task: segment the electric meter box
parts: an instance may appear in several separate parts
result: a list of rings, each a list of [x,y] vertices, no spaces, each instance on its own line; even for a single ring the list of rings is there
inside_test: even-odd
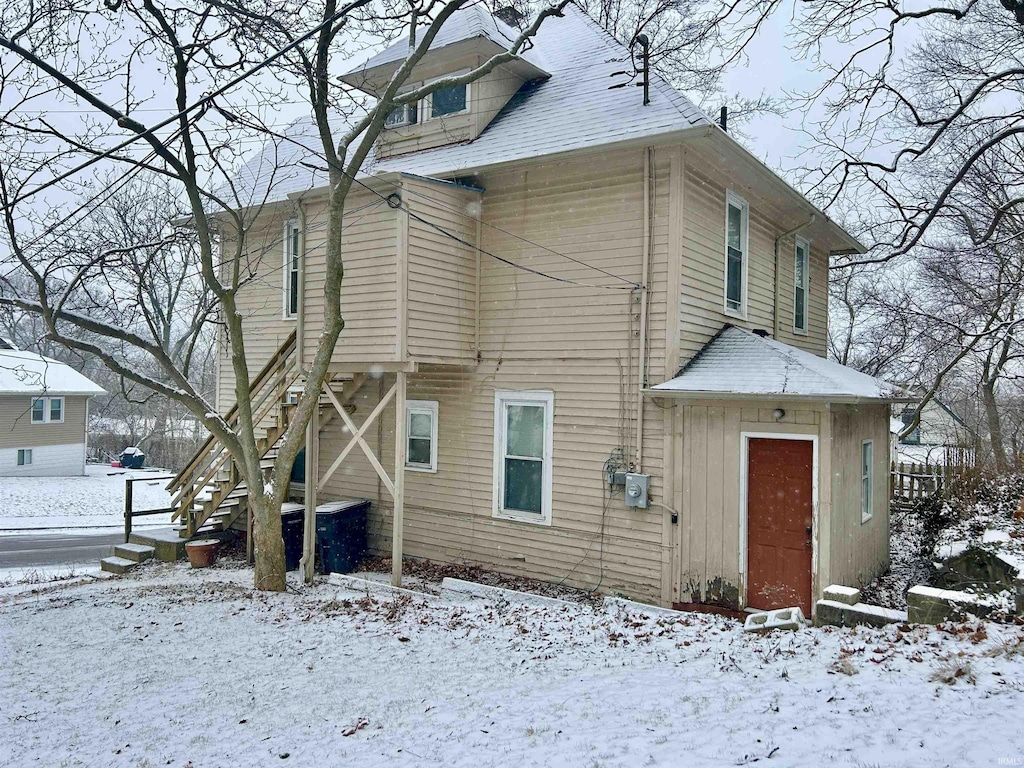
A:
[[[649,476],[645,474],[633,473],[627,473],[625,477],[625,501],[627,506],[646,509],[648,504]]]

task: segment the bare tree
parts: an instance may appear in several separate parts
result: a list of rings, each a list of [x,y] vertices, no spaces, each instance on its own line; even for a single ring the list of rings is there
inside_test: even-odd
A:
[[[466,1],[392,3],[355,0],[290,5],[194,0],[108,0],[104,8],[83,0],[62,1],[0,10],[0,47],[7,51],[0,69],[0,125],[0,152],[15,160],[0,167],[0,204],[14,267],[33,281],[32,295],[0,294],[0,305],[41,316],[50,339],[96,356],[121,378],[138,383],[185,406],[228,449],[248,487],[255,520],[256,588],[284,590],[285,568],[280,512],[293,462],[303,444],[305,427],[318,403],[332,354],[345,324],[341,304],[344,257],[341,244],[342,216],[355,178],[394,108],[420,99],[441,88],[472,82],[523,51],[546,18],[560,13],[567,0],[541,10],[505,53],[495,55],[470,71],[407,90],[402,88],[442,27]],[[325,317],[299,398],[266,482],[258,450],[239,293],[248,284],[244,264],[248,231],[262,204],[237,179],[240,143],[274,135],[271,113],[280,95],[297,79],[315,121],[327,174]],[[169,179],[187,205],[187,230],[195,245],[198,272],[223,325],[234,381],[237,423],[226,422],[163,345],[155,319],[159,299],[141,291],[136,298],[148,305],[139,328],[123,326],[69,301],[78,288],[90,293],[105,280],[106,264],[127,254],[102,251],[66,258],[52,251],[53,231],[73,233],[67,206],[39,210],[40,195],[78,185],[81,172],[100,162],[123,169],[123,178],[146,176]],[[363,33],[401,28],[408,29],[414,42],[375,104],[346,100],[330,77],[332,62],[349,54]],[[50,105],[56,100],[72,104],[86,114],[73,131],[44,116],[32,117],[33,104]],[[144,109],[158,109],[168,117],[146,125]],[[141,353],[152,363],[149,372],[130,362]],[[138,242],[129,249],[133,255],[154,245]]]

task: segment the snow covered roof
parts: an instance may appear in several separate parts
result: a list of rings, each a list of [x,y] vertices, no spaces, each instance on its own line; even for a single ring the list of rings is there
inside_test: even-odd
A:
[[[510,49],[520,33],[490,13],[484,5],[476,4],[464,7],[455,12],[443,25],[431,43],[429,51],[433,52],[463,42],[482,39],[505,51]],[[403,61],[409,51],[408,36],[403,38],[372,57],[358,67],[343,75],[342,79],[358,87],[362,75],[377,68]],[[537,75],[549,74],[542,62],[541,57],[535,47],[523,51],[518,57],[532,64]]]
[[[882,380],[797,348],[731,325],[725,325],[674,378],[651,388],[652,393],[710,397],[745,395],[779,398],[791,397],[829,401],[904,400],[911,394]]]
[[[0,355],[0,395],[20,394],[27,395],[85,395],[89,396],[103,394],[105,390],[66,364],[31,352],[12,350],[1,350]]]
[[[644,139],[699,126],[715,125],[702,111],[655,73],[651,75],[649,106],[642,105],[642,89],[634,87],[609,89],[610,85],[626,82],[624,77],[611,74],[630,68],[630,53],[583,11],[572,5],[565,7],[564,16],[546,19],[535,38],[533,55],[539,56],[550,78],[525,84],[475,140],[381,159],[370,156],[362,167],[364,177],[386,172],[405,172],[427,176],[449,177],[490,166],[635,139]],[[268,146],[248,163],[239,182],[250,189],[249,205],[285,200],[287,196],[327,185],[327,173],[313,119],[303,118],[285,130],[286,140]],[[339,118],[336,129],[344,127]]]

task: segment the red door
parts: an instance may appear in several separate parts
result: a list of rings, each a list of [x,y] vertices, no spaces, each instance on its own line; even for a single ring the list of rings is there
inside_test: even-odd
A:
[[[747,606],[760,609],[772,609],[800,606],[807,617],[811,616],[811,585],[813,498],[812,494],[813,444],[808,440],[795,440],[750,438],[748,453],[747,520]]]

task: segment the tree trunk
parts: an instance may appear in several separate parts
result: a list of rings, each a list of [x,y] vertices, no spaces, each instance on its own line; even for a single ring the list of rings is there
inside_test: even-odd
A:
[[[1007,471],[1008,463],[1003,441],[1001,422],[995,395],[995,381],[984,381],[981,387],[982,399],[985,412],[990,444],[997,469],[1001,472]]]
[[[266,494],[254,494],[249,497],[249,502],[253,507],[253,531],[249,532],[253,537],[255,553],[254,588],[267,591],[286,591],[286,567],[282,534],[281,504]]]

